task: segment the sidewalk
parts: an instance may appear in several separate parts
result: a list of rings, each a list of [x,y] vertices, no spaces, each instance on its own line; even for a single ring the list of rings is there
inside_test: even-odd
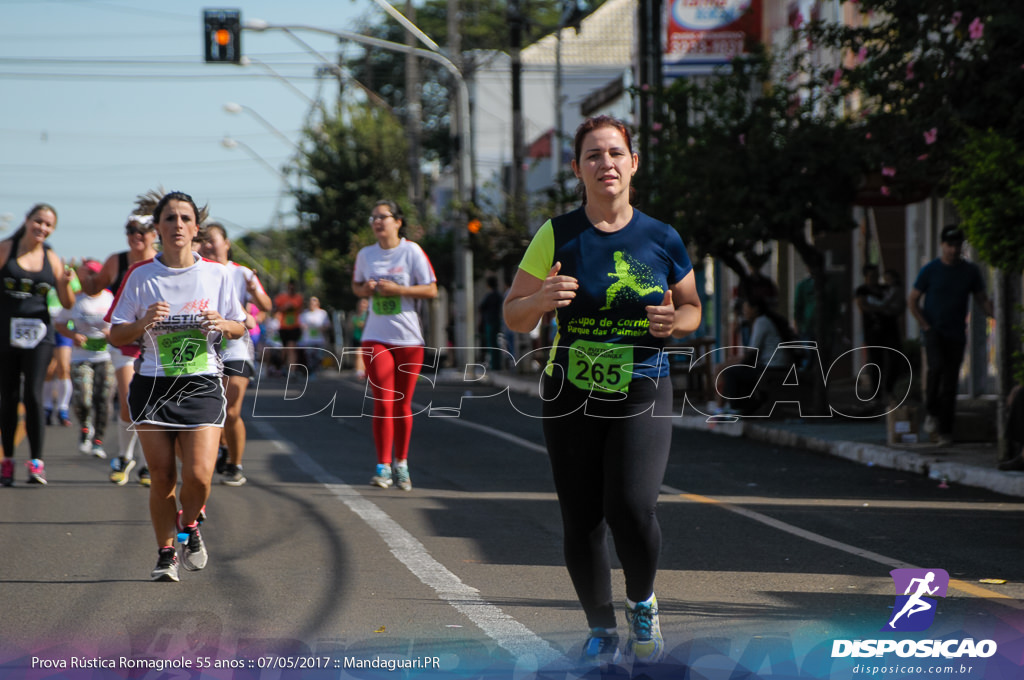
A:
[[[735,422],[708,422],[708,418],[698,415],[683,415],[677,419],[676,427],[688,430],[699,430],[725,436],[744,437],[781,446],[795,447],[836,456],[870,466],[878,466],[926,475],[940,483],[953,483],[982,488],[1009,496],[1024,497],[1024,471],[999,471],[996,442],[964,442],[945,447],[927,444],[887,445],[886,417],[859,419],[842,418],[794,418],[782,419],[759,417],[742,418]],[[524,393],[536,393],[537,377],[489,371],[483,380]],[[693,414],[693,410],[688,408],[686,413]]]

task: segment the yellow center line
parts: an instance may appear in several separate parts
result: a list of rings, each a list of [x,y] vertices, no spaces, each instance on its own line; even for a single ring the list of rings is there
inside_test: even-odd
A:
[[[699,494],[690,493],[665,487],[669,491],[688,501],[716,506],[777,529],[822,545],[864,558],[890,568],[921,568],[881,554],[866,550],[825,537],[737,505]],[[1000,604],[1024,611],[1024,602],[1004,594],[958,579],[950,579],[949,587],[970,596],[986,599],[1000,600]]]

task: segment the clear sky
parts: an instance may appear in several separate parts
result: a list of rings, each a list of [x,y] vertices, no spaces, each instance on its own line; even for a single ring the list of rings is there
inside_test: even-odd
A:
[[[340,83],[332,76],[317,78],[318,59],[282,32],[242,32],[242,52],[256,62],[247,66],[203,63],[202,9],[238,8],[243,20],[262,19],[276,25],[303,24],[332,29],[358,30],[368,20],[383,21],[385,17],[373,0],[229,0],[221,4],[188,0],[0,0],[0,239],[20,226],[29,207],[38,202],[52,203],[58,213],[58,229],[49,241],[62,258],[94,257],[101,260],[126,246],[123,227],[137,194],[160,187],[188,192],[228,226],[230,236],[274,225],[277,207],[287,210],[293,203],[282,195],[282,179],[277,171],[292,155],[313,98],[336,101]],[[340,45],[331,37],[304,32],[303,42],[336,61]],[[234,115],[224,109],[228,102],[246,107]],[[227,135],[239,143],[231,149],[221,143]],[[348,44],[346,54],[359,49]]]

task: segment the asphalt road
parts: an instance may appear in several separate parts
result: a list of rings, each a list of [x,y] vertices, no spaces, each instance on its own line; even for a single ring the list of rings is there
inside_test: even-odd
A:
[[[563,565],[559,515],[542,441],[537,399],[517,394],[481,398],[490,388],[420,382],[415,402],[446,409],[416,416],[410,460],[414,491],[384,490],[368,485],[375,461],[362,384],[330,374],[304,385],[264,377],[247,395],[249,436],[243,488],[214,486],[203,531],[210,551],[209,567],[200,572],[181,571],[181,583],[150,583],[156,548],[148,517],[147,490],[133,482],[120,488],[107,482],[108,463],[77,453],[74,428],[47,429],[47,488],[24,485],[25,443],[19,450],[18,484],[0,492],[0,677],[75,677],[39,666],[112,661],[117,668],[83,671],[83,677],[163,677],[131,664],[191,660],[177,677],[368,677],[389,671],[344,665],[392,659],[404,676],[529,677],[538,667],[546,678],[571,674],[586,625]],[[911,636],[994,638],[1000,647],[981,676],[956,672],[946,677],[991,677],[996,668],[1020,670],[1024,562],[1019,538],[1024,506],[1016,499],[802,451],[677,429],[659,511],[665,541],[657,586],[662,628],[670,653],[664,668],[669,677],[750,677],[855,677],[856,659],[830,659],[833,640],[877,637],[893,611],[895,568],[945,569],[952,580],[929,631]],[[616,574],[616,595],[624,598],[620,573]]]

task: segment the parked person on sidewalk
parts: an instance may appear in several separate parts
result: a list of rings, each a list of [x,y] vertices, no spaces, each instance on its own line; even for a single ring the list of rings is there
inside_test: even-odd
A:
[[[794,294],[793,310],[797,339],[816,343],[819,356],[831,359],[837,320],[841,309],[833,279],[826,274],[822,305],[817,303],[817,291],[813,277],[808,275],[797,284]],[[811,360],[812,354],[808,352],[804,364],[805,366]],[[819,313],[822,317],[821,322],[821,330],[819,331]]]
[[[85,268],[79,273],[85,294],[94,294],[104,288],[116,294],[129,270],[133,265],[153,259],[157,255],[156,243],[157,235],[151,213],[162,194],[150,192],[137,197],[136,212],[129,215],[124,228],[129,250],[110,254],[99,271],[94,273]],[[131,471],[136,468],[136,451],[138,438],[132,426],[128,403],[128,390],[135,372],[135,361],[142,350],[138,342],[110,349],[116,382],[119,410],[117,426],[118,455],[111,460],[110,482],[122,486],[128,482]],[[150,474],[143,455],[136,473],[138,481],[142,486],[150,486]]]
[[[906,311],[906,298],[901,275],[893,269],[887,269],[883,275],[882,287],[884,292],[880,307],[880,312],[882,316],[880,338],[882,345],[903,355],[903,336],[900,325],[900,321]],[[897,359],[897,355],[891,352],[885,352],[885,363],[883,367],[883,383],[884,395],[891,400],[897,397],[894,393],[896,381],[906,373],[906,362]]]
[[[0,242],[0,279],[4,284],[0,296],[0,443],[3,449],[3,458],[0,462],[0,486],[11,486],[14,481],[15,436],[19,419],[18,406],[24,402],[25,412],[24,422],[31,456],[27,463],[29,483],[46,485],[46,479],[43,459],[45,420],[42,398],[43,384],[54,349],[54,331],[46,299],[48,291],[55,288],[62,306],[69,309],[76,300],[71,285],[72,274],[45,241],[57,227],[57,213],[51,205],[39,203],[30,209],[22,225],[11,237]]]
[[[960,368],[964,357],[967,339],[966,324],[969,303],[972,296],[987,316],[993,316],[992,304],[986,293],[984,280],[978,266],[962,258],[964,235],[961,229],[951,224],[941,231],[941,255],[921,268],[908,299],[908,307],[920,325],[926,357],[926,418],[923,429],[927,434],[936,436],[939,446],[949,446],[952,442]]]
[[[162,581],[178,581],[178,560],[174,546],[175,534],[183,546],[182,564],[191,571],[206,567],[208,553],[198,528],[211,487],[220,435],[225,419],[225,401],[218,347],[223,338],[238,339],[246,333],[244,312],[228,267],[202,259],[191,249],[206,211],[198,209],[191,197],[178,191],[166,194],[154,208],[153,216],[163,249],[153,260],[131,268],[118,293],[111,312],[110,343],[119,346],[141,341],[140,366],[130,385],[129,408],[152,475],[149,500],[151,519],[160,555],[150,578]],[[181,510],[176,495],[178,474],[176,454],[181,457]]]
[[[367,374],[374,401],[373,431],[377,457],[377,468],[369,483],[386,489],[396,483],[401,490],[412,490],[408,459],[412,425],[412,399],[424,356],[424,343],[419,315],[415,307],[418,300],[437,297],[436,277],[429,259],[420,246],[404,238],[405,218],[399,206],[391,200],[380,200],[374,206],[368,219],[378,243],[363,248],[358,252],[353,275],[352,289],[356,296],[370,298],[370,310],[362,337],[362,347],[368,351]]]
[[[885,292],[880,280],[878,266],[874,264],[867,264],[862,267],[863,283],[855,289],[855,301],[861,313],[863,337],[868,363],[877,366],[877,375],[871,371],[865,371],[864,375],[872,377],[872,383],[865,392],[872,397],[872,401],[882,398],[885,393],[884,387],[886,359],[887,352],[885,348],[883,303]]]
[[[723,412],[748,415],[756,411],[766,399],[770,399],[772,394],[755,391],[765,375],[774,371],[788,371],[792,366],[792,359],[788,349],[780,347],[780,343],[794,341],[795,334],[786,320],[769,308],[767,301],[762,298],[743,300],[742,313],[752,329],[747,346],[741,348],[741,353],[730,357],[715,368],[717,401]],[[777,380],[769,380],[765,383],[773,383]]]
[[[225,341],[221,348],[227,409],[215,470],[221,484],[238,487],[246,483],[242,462],[247,439],[246,427],[242,415],[244,397],[251,378],[255,374],[254,361],[254,347],[247,329],[257,326],[253,314],[246,313],[247,332],[241,338]],[[200,254],[209,259],[225,266],[228,270],[234,285],[236,296],[243,304],[254,303],[259,311],[268,312],[272,307],[272,302],[255,271],[230,260],[231,243],[222,224],[217,222],[209,222],[204,226]]]
[[[669,339],[686,336],[700,326],[701,310],[692,264],[677,230],[631,207],[631,182],[639,163],[626,125],[606,115],[585,120],[576,131],[571,166],[583,189],[583,206],[543,224],[528,247],[504,303],[505,320],[513,331],[530,333],[547,313],[557,313],[557,332],[542,381],[544,434],[562,516],[566,565],[590,627],[582,652],[583,662],[599,664],[618,657],[618,638],[606,534],[610,529],[625,575],[629,637],[626,650],[640,663],[658,661],[664,650],[654,586],[662,537],[655,510],[669,455],[672,427],[669,417],[673,409],[668,360],[661,351]]]
[[[72,407],[80,427],[79,452],[103,459],[108,457],[103,445],[108,418],[114,380],[114,371],[108,346],[109,323],[105,319],[113,301],[113,294],[108,290],[102,289],[94,295],[78,294],[71,310],[62,310],[55,323],[56,332],[71,341],[71,377],[74,385]],[[94,273],[100,270],[101,264],[94,260],[86,260],[80,267]]]

